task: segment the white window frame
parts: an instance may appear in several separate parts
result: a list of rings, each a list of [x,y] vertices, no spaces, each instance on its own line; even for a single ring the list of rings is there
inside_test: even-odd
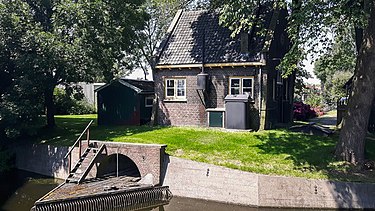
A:
[[[168,100],[185,101],[186,101],[186,78],[184,77],[171,77],[169,78],[165,78],[164,83],[165,99]],[[167,92],[168,88],[167,85],[169,80],[173,80],[174,82],[173,91],[174,89],[174,95],[172,96],[167,96]],[[184,95],[182,96],[178,96],[178,81],[184,81],[183,92],[184,90]]]
[[[153,107],[153,103],[154,97],[150,96],[146,96],[145,99],[145,107]],[[152,103],[151,104],[147,104],[147,101],[151,99],[152,101]]]
[[[251,98],[253,98],[254,94],[254,77],[252,76],[240,76],[236,77],[229,77],[229,95],[233,95],[231,91],[232,85],[232,80],[235,79],[239,79],[240,81],[239,94],[243,94],[244,93],[243,90],[244,89],[243,85],[243,83],[244,85],[243,80],[247,79],[251,79],[252,81],[251,94]]]

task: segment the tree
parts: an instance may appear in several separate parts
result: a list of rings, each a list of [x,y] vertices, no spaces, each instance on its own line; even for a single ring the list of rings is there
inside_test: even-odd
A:
[[[295,85],[294,90],[294,100],[297,101],[302,101],[302,96],[305,92],[306,87],[305,80],[311,78],[311,76],[309,72],[308,73],[306,69],[300,67],[298,71],[296,71]]]
[[[221,20],[223,24],[233,30],[234,35],[244,30],[249,30],[252,26],[257,24],[256,8],[261,4],[268,3],[273,4],[273,8],[276,8],[289,6],[289,10],[293,12],[289,16],[289,26],[288,33],[293,44],[290,50],[279,66],[285,74],[290,74],[297,69],[299,62],[303,60],[309,52],[318,53],[323,53],[331,48],[333,40],[326,36],[327,34],[340,32],[346,28],[341,26],[353,25],[355,27],[357,48],[360,49],[358,55],[356,62],[356,73],[353,85],[353,90],[348,107],[348,114],[344,119],[339,142],[336,147],[336,156],[341,159],[353,163],[360,163],[364,161],[365,138],[367,125],[374,96],[375,90],[375,71],[371,71],[375,68],[374,36],[375,16],[375,2],[366,0],[332,0],[328,1],[310,0],[277,1],[265,0],[231,0],[227,1],[221,0],[215,0],[216,4],[221,8]],[[365,29],[363,34],[361,28]]]
[[[139,68],[143,71],[145,80],[147,78],[148,72],[152,66],[152,58],[155,53],[158,46],[163,37],[166,33],[170,22],[177,11],[181,6],[179,1],[171,0],[173,1],[159,0],[146,0],[144,6],[146,11],[150,17],[146,22],[144,30],[138,32],[134,43],[134,50],[132,54],[134,66]]]
[[[0,78],[0,137],[1,143],[9,137],[15,137],[23,133],[27,133],[32,132],[32,125],[37,121],[37,117],[42,110],[43,105],[41,97],[43,93],[41,89],[36,87],[40,87],[42,82],[37,79],[34,74],[34,64],[28,62],[30,58],[31,50],[28,44],[25,40],[28,35],[27,33],[33,26],[25,21],[31,18],[29,14],[22,14],[22,4],[18,2],[7,5],[0,3]],[[21,14],[20,16],[12,15],[11,11]]]
[[[353,83],[353,90],[350,97],[347,114],[343,119],[343,124],[340,136],[339,143],[337,144],[335,154],[344,160],[353,163],[362,163],[365,159],[365,140],[370,113],[373,105],[375,93],[375,26],[375,3],[373,2],[369,3],[369,12],[368,23],[364,31],[362,43],[358,55],[356,65],[356,71]]]
[[[142,69],[144,74],[144,78],[147,79],[148,72],[151,68],[153,64],[153,56],[155,55],[158,45],[162,40],[165,35],[172,20],[178,10],[183,9],[188,9],[207,8],[209,4],[208,4],[207,0],[146,0],[144,6],[146,11],[150,17],[146,22],[144,30],[138,32],[137,37],[134,43],[134,51],[132,51],[132,61],[135,67]]]
[[[323,94],[325,103],[330,104],[335,104],[339,98],[346,96],[346,92],[344,88],[345,83],[351,78],[354,73],[355,68],[356,54],[356,50],[354,34],[354,27],[349,26],[340,32],[344,34],[339,34],[335,35],[334,42],[331,49],[330,49],[316,60],[314,64],[314,72],[317,77],[321,81],[323,89]]]
[[[43,101],[46,109],[47,125],[51,127],[55,126],[53,92],[55,87],[60,84],[67,85],[74,82],[85,81],[89,82],[98,77],[104,78],[107,82],[111,80],[120,72],[130,69],[128,59],[132,49],[132,42],[135,38],[137,31],[143,30],[144,22],[149,18],[141,7],[143,1],[120,0],[104,1],[92,1],[48,0],[44,1],[32,0],[23,1],[19,0],[5,0],[0,3],[0,28],[5,28],[0,35],[2,42],[2,52],[6,55],[4,67],[6,72],[10,72],[12,67],[17,77],[26,76],[35,82],[36,87],[43,93]],[[12,38],[18,36],[17,44],[7,41]]]

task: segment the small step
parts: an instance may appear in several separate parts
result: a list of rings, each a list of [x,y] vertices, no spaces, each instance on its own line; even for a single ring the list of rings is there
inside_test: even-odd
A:
[[[105,145],[101,145],[100,148],[92,147],[88,147],[83,154],[78,162],[69,175],[69,176],[66,180],[66,182],[74,183],[78,183],[87,176],[88,171],[89,171],[93,164],[94,159],[98,156],[98,153],[102,151],[104,149]]]
[[[79,180],[77,179],[68,178],[66,181],[68,183],[78,183]]]

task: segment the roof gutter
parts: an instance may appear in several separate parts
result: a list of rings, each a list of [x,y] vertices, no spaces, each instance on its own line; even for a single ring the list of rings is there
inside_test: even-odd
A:
[[[260,60],[262,61],[252,62],[248,62],[228,63],[217,63],[197,64],[189,64],[165,65],[157,65],[156,68],[159,69],[175,69],[190,68],[188,69],[195,68],[203,68],[201,67],[209,68],[213,68],[220,67],[218,68],[229,67],[236,67],[259,66],[265,66],[266,64],[265,60]]]

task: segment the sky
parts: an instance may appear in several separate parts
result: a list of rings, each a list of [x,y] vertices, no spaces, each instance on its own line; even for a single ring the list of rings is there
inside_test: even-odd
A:
[[[305,60],[304,60],[303,64],[305,65],[305,69],[311,74],[312,78],[305,80],[306,83],[311,84],[320,84],[320,80],[316,78],[315,74],[313,73],[314,65],[315,64],[311,64],[311,59],[309,58]]]

